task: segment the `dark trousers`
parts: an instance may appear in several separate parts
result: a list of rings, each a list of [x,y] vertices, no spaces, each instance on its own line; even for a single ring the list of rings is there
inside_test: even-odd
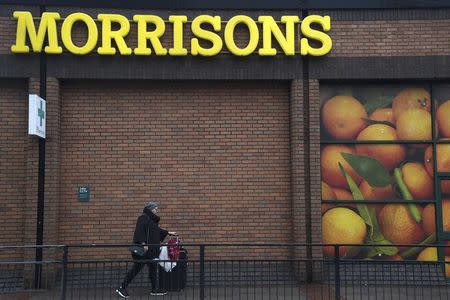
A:
[[[132,255],[134,261],[133,265],[129,271],[127,273],[121,286],[125,288],[129,285],[134,278],[142,269],[145,265],[147,265],[149,270],[149,278],[151,283],[152,289],[153,290],[158,290],[159,288],[157,284],[158,282],[157,277],[157,273],[158,269],[157,266],[157,262],[152,260],[151,258],[143,257]],[[144,261],[147,260],[146,262]]]

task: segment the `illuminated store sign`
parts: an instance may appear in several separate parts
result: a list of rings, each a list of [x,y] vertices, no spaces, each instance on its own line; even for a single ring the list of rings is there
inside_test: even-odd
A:
[[[226,49],[232,54],[238,56],[246,56],[256,52],[261,56],[273,56],[279,54],[291,56],[296,54],[296,43],[299,43],[300,55],[322,56],[327,54],[332,48],[332,40],[327,33],[331,28],[330,16],[309,15],[302,20],[297,16],[282,16],[279,23],[271,16],[259,16],[257,21],[246,15],[237,15],[226,21],[222,21],[221,16],[200,15],[188,22],[187,16],[181,15],[170,15],[168,21],[172,27],[173,46],[168,49],[162,45],[161,39],[166,32],[166,23],[161,17],[154,15],[134,15],[132,21],[119,14],[98,14],[96,20],[84,13],[73,13],[62,19],[59,13],[53,12],[44,12],[36,29],[31,12],[17,11],[13,15],[17,21],[16,42],[11,48],[12,53],[44,52],[48,54],[63,54],[63,47],[69,52],[76,55],[86,55],[94,51],[100,55],[131,55],[148,56],[152,55],[163,56],[185,56],[189,54],[195,56],[214,56]],[[235,41],[235,30],[237,26],[244,26],[249,30],[247,46],[238,46]],[[83,24],[87,29],[87,34],[83,41],[74,42],[73,28],[76,22]],[[131,26],[136,26],[137,32],[137,41],[135,45],[126,42],[126,38],[130,31]],[[190,40],[190,45],[186,45],[183,36],[189,26],[193,36]],[[281,51],[274,48],[274,39],[280,47]],[[207,47],[200,41],[207,41]],[[284,31],[280,26],[280,22],[284,26]],[[223,38],[218,34],[223,32]],[[30,42],[27,46],[27,37]],[[57,25],[61,20],[61,26]],[[259,42],[262,35],[262,43]],[[152,30],[148,28],[151,24]]]

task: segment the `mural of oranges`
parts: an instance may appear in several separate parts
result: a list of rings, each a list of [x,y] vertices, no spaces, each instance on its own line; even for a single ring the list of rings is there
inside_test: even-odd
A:
[[[443,138],[450,138],[450,100],[447,100],[441,104],[437,110],[436,119],[440,133],[441,134]]]
[[[355,152],[354,148],[349,146],[341,145],[328,145],[322,149],[321,156],[321,169],[323,181],[329,185],[333,187],[340,187],[345,188],[347,187],[347,183],[343,175],[339,169],[338,163],[341,163],[345,169],[349,172],[353,179],[359,183],[361,180],[360,176],[350,167],[343,157],[341,153],[349,153],[354,154]]]
[[[367,113],[361,102],[350,96],[337,96],[328,100],[322,109],[323,121],[324,126],[331,135],[333,137],[337,139],[354,139],[360,131],[366,126],[364,118],[367,118]]]
[[[431,111],[431,105],[430,94],[427,90],[423,88],[412,87],[403,89],[393,98],[392,105],[393,112],[396,119],[404,112],[411,109],[420,109],[429,112]]]
[[[392,108],[378,108],[380,109],[376,109],[369,117],[369,119],[376,121],[381,121],[388,122],[392,124],[396,124],[394,115],[393,110]]]
[[[450,85],[433,89],[433,97],[428,89],[420,86],[381,85],[378,89],[373,86],[358,85],[353,87],[336,85],[324,85],[321,89],[321,112],[321,135],[322,143],[320,160],[322,183],[322,232],[323,242],[329,244],[344,244],[367,245],[360,251],[355,251],[349,247],[342,247],[340,257],[373,258],[371,230],[378,230],[384,242],[396,244],[417,244],[427,241],[433,244],[436,234],[436,211],[436,204],[442,208],[442,223],[444,231],[450,232],[450,180],[441,180],[440,185],[440,193],[435,193],[436,167],[438,174],[450,171]],[[409,247],[398,247],[397,252],[378,254],[387,259],[411,259],[424,260],[428,259],[432,250],[421,253],[408,254]],[[325,256],[333,256],[334,247],[324,247]],[[327,204],[326,200],[351,201],[339,203]],[[450,249],[446,249],[445,254],[450,255]]]
[[[340,207],[336,207],[327,211],[322,218],[322,236],[324,244],[362,244],[367,233],[364,221],[360,216],[351,209]],[[343,246],[338,250],[341,257],[349,255],[350,246]],[[334,246],[326,246],[324,249],[324,253],[328,256],[334,256]]]
[[[435,204],[428,204],[423,211],[423,227],[427,235],[430,235],[436,232]],[[443,230],[446,232],[450,232],[450,199],[443,199],[442,202],[442,220]]]
[[[399,115],[396,122],[397,134],[400,140],[431,140],[432,135],[431,120],[431,114],[427,111],[420,109],[413,108],[405,111]]]
[[[356,145],[356,151],[358,154],[362,154],[373,157],[379,161],[389,170],[391,170],[404,160],[405,156],[405,150],[403,145],[395,144],[393,145],[365,144],[363,145]],[[358,134],[357,139],[359,141],[374,141],[378,140],[385,141],[394,141],[398,140],[396,130],[388,125],[380,124],[375,124],[367,127]]]
[[[415,244],[421,242],[424,238],[424,233],[422,227],[418,223],[414,221],[406,205],[400,204],[386,204],[379,214],[378,220],[380,224],[382,232],[388,240],[395,244]]]

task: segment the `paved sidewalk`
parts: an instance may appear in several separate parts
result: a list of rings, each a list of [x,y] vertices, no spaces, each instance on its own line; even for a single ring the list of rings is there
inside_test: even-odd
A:
[[[332,286],[324,285],[308,284],[310,285],[292,286],[286,286],[280,285],[269,288],[267,287],[219,287],[205,288],[205,299],[229,300],[240,299],[244,300],[301,299],[310,300],[335,299],[335,291]],[[401,300],[406,299],[427,299],[440,300],[448,299],[449,294],[448,287],[440,287],[398,286],[393,287],[385,286],[372,287],[364,286],[343,286],[341,289],[341,299],[351,300],[362,299],[378,300],[391,299]],[[129,288],[130,300],[135,299],[139,300],[148,299],[160,299],[164,300],[175,299],[195,300],[200,299],[200,293],[199,289],[188,288],[180,292],[170,292],[165,296],[151,296],[148,289],[144,288]],[[114,289],[101,288],[103,289],[95,289],[73,290],[67,291],[66,299],[82,300],[99,299],[122,299],[115,294]],[[28,291],[19,293],[8,293],[0,294],[0,300],[6,299],[11,300],[45,300],[60,299],[60,291],[49,292],[39,291]]]

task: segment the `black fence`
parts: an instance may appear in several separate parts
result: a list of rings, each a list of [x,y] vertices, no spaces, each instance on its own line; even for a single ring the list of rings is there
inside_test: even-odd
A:
[[[187,259],[159,262],[176,263],[178,272],[166,272],[160,267],[158,274],[158,284],[170,291],[162,299],[450,299],[450,280],[446,276],[445,261],[427,261],[405,260],[392,260],[380,257],[376,259],[345,259],[339,256],[341,245],[332,245],[335,255],[331,257],[322,256],[322,248],[327,245],[245,244],[211,244],[207,245],[184,245],[189,250]],[[33,257],[37,246],[0,247],[0,299],[113,299],[119,297],[115,292],[134,261],[127,254],[127,245],[83,245],[67,246],[43,246],[43,261],[26,260],[27,257]],[[148,270],[143,269],[128,287],[128,291],[134,299],[146,299],[151,297]],[[306,248],[312,250],[313,258],[305,260]],[[436,248],[443,252],[445,246],[427,245]],[[450,275],[450,262],[447,262],[447,275]]]

